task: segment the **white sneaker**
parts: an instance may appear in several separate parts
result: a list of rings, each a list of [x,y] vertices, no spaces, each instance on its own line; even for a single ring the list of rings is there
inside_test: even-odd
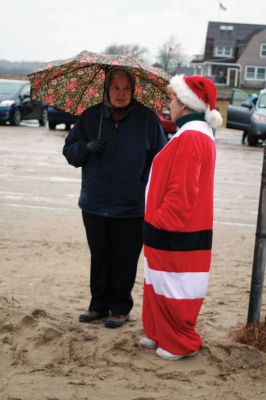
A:
[[[164,358],[162,359],[170,360],[174,361],[179,360],[183,358],[195,356],[199,352],[195,352],[188,354],[181,355],[173,354],[161,348],[157,348],[156,353],[159,357]]]
[[[139,340],[139,345],[145,348],[152,349],[156,349],[157,347],[157,346],[156,342],[152,340],[147,337],[144,337]]]

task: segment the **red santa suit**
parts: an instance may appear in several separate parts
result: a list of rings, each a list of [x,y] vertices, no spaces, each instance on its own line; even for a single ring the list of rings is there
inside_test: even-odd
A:
[[[146,207],[144,229],[144,286],[143,309],[143,325],[146,336],[156,342],[157,346],[173,354],[185,355],[198,351],[201,345],[201,337],[195,328],[198,317],[208,285],[208,278],[211,261],[212,233],[213,225],[213,192],[216,151],[212,128],[203,120],[203,114],[192,114],[181,118],[182,122],[178,131],[170,141],[157,155],[154,159],[146,192]]]

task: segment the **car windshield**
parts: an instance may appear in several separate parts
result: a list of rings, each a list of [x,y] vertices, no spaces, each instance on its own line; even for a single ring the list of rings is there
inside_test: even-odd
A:
[[[20,82],[0,81],[0,94],[9,95],[14,95],[18,92],[22,85],[22,83]]]
[[[266,93],[263,93],[260,97],[258,103],[258,108],[266,108]]]

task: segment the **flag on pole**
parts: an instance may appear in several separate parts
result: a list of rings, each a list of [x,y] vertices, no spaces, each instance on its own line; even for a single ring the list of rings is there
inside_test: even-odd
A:
[[[219,6],[219,8],[224,11],[228,10],[227,9],[220,1]]]

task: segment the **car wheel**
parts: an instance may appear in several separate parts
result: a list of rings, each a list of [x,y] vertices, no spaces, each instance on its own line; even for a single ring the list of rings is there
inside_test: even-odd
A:
[[[258,142],[258,138],[254,135],[253,135],[250,133],[248,133],[248,137],[247,138],[249,146],[257,146]]]
[[[20,124],[21,120],[21,112],[19,108],[15,108],[12,116],[10,120],[11,125],[18,126]]]
[[[49,129],[54,130],[56,127],[56,123],[51,121],[48,122]]]
[[[47,109],[43,109],[42,113],[42,117],[39,121],[40,126],[46,126],[48,119],[48,113]]]

